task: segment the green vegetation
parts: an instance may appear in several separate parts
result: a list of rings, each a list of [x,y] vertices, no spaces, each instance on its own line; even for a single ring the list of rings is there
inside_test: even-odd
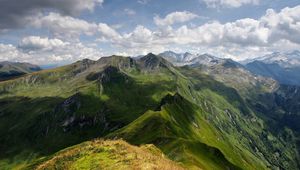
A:
[[[298,153],[295,147],[295,141],[288,138],[282,138],[277,134],[269,129],[264,117],[260,116],[256,109],[254,109],[245,96],[244,88],[236,88],[237,84],[230,86],[235,81],[231,80],[223,83],[203,73],[200,68],[175,67],[160,57],[150,54],[138,60],[116,56],[101,59],[97,61],[83,60],[70,65],[51,70],[40,71],[14,80],[5,81],[0,83],[0,151],[0,167],[4,169],[31,167],[33,162],[53,168],[57,164],[71,169],[82,168],[92,168],[93,163],[113,156],[103,152],[93,154],[89,151],[83,153],[82,157],[76,157],[76,151],[65,158],[71,161],[65,165],[56,160],[53,154],[67,147],[96,138],[104,138],[109,139],[122,138],[132,144],[137,145],[153,144],[172,160],[179,162],[188,169],[270,169],[298,169]],[[258,88],[253,86],[254,96],[269,87],[269,83]],[[110,158],[105,166],[110,168],[115,160]],[[66,151],[62,150],[58,155]]]
[[[184,168],[179,165],[167,159],[160,150],[153,145],[144,145],[140,147],[133,146],[121,140],[117,141],[113,141],[93,140],[93,141],[80,144],[63,150],[57,153],[52,156],[47,157],[36,160],[33,164],[26,167],[25,169],[38,169],[36,170],[47,169],[49,170],[54,169],[65,169],[63,170],[72,169],[84,170],[99,169],[113,169],[117,170],[134,169],[165,169],[180,170]]]

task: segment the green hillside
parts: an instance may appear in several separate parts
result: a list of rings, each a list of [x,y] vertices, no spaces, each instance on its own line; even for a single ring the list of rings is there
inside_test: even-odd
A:
[[[117,170],[134,169],[164,169],[181,170],[185,169],[178,164],[167,159],[165,155],[157,148],[153,144],[145,145],[138,147],[130,145],[123,141],[112,141],[95,140],[83,143],[63,150],[51,156],[38,159],[32,164],[26,167],[25,169],[35,169],[39,170],[46,169],[50,170],[53,169],[76,169],[80,170],[101,169],[113,169]]]
[[[261,86],[251,89],[253,96],[249,97],[245,96],[244,88],[238,89],[232,80],[228,83],[214,78],[204,73],[199,68],[181,67],[175,67],[164,59],[150,53],[140,59],[135,59],[116,56],[102,58],[98,61],[84,60],[57,69],[41,71],[13,80],[5,81],[0,83],[0,165],[3,169],[20,168],[26,167],[42,157],[47,157],[67,147],[96,138],[114,139],[121,138],[134,145],[153,144],[159,148],[165,155],[174,161],[180,162],[185,168],[220,169],[299,169],[299,161],[295,139],[289,136],[283,137],[270,129],[266,118],[261,115],[248,101],[260,93],[269,92],[269,83],[261,83]],[[91,161],[86,154],[85,163]]]

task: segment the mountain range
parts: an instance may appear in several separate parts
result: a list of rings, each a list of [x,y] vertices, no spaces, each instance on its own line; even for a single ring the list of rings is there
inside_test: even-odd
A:
[[[207,54],[196,56],[187,53],[180,55],[168,52],[173,55],[162,54],[158,55],[150,54],[137,58],[117,56],[103,57],[96,61],[86,59],[64,66],[53,69],[34,72],[12,80],[0,82],[0,167],[7,169],[87,169],[95,168],[128,169],[138,168],[143,164],[152,167],[159,162],[172,169],[299,169],[300,128],[298,123],[300,119],[299,90],[298,86],[283,85],[271,78],[262,77],[249,71],[246,66],[229,59],[220,59]]]
[[[261,57],[255,59],[251,61],[246,63],[246,68],[256,74],[262,75],[263,76],[270,77],[278,81],[282,84],[293,85],[300,85],[300,52],[298,51],[293,51],[295,52],[287,53],[281,53],[277,52]]]
[[[6,61],[2,61],[4,62],[0,62],[0,81],[10,79],[14,77],[17,77],[25,74],[30,73],[37,71],[40,71],[41,69],[39,66],[28,63],[12,62]]]
[[[179,66],[188,65],[201,65],[205,67],[214,67],[218,65],[221,65],[225,63],[233,66],[234,65],[249,71],[254,74],[259,76],[268,77],[278,81],[278,83],[288,85],[300,85],[300,51],[295,51],[287,53],[274,52],[274,53],[252,59],[239,62],[234,61],[230,59],[225,59],[216,57],[212,55],[206,54],[199,54],[195,55],[190,53],[175,53],[171,51],[167,51],[160,54],[159,55],[175,65]]]

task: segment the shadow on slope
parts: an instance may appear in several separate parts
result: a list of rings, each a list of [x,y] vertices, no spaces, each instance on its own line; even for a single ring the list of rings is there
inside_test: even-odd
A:
[[[190,168],[219,169],[241,169],[229,161],[228,161],[219,149],[206,145],[199,140],[196,130],[201,128],[206,128],[207,124],[199,120],[199,117],[194,110],[194,106],[178,94],[173,95],[167,95],[162,101],[160,106],[154,111],[147,111],[146,113],[130,124],[112,134],[108,135],[108,138],[123,138],[133,144],[139,145],[140,144],[152,143],[160,148],[172,159],[184,163],[184,165]],[[205,130],[209,131],[211,130],[207,129]]]

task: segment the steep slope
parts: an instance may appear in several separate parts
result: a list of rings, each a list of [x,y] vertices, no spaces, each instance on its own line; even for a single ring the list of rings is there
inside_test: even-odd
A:
[[[6,80],[11,78],[16,77],[29,73],[37,71],[40,71],[41,69],[39,66],[30,64],[28,63],[21,63],[15,62],[17,63],[5,61],[4,62],[0,62],[0,81]]]
[[[218,81],[222,82],[228,86],[235,88],[241,95],[246,96],[251,96],[251,95],[259,92],[263,92],[267,91],[270,92],[277,88],[278,85],[276,81],[270,78],[266,78],[258,75],[253,74],[240,64],[232,60],[228,59],[222,59],[221,61],[219,60],[210,65],[198,63],[191,65],[195,70],[198,70],[198,72],[204,73],[210,76],[214,79]]]
[[[266,77],[270,77],[278,81],[279,83],[289,85],[300,85],[300,73],[299,75],[300,69],[300,65],[299,67],[285,68],[280,66],[279,64],[275,63],[268,64],[260,61],[256,61],[249,63],[246,65],[247,69],[254,73],[258,75],[261,75]]]
[[[291,85],[300,85],[300,74],[299,76],[300,68],[300,53],[299,51],[295,51],[291,53],[281,53],[277,52],[272,54],[257,58],[253,61],[246,64],[247,69],[256,74],[268,77],[270,77],[278,81],[282,84]]]
[[[219,135],[199,114],[199,112],[195,111],[195,107],[181,96],[177,93],[173,95],[168,95],[162,100],[161,105],[156,111],[148,111],[136,120],[127,126],[107,136],[113,138],[117,137],[123,138],[134,144],[153,143],[158,146],[173,159],[182,162],[191,169],[196,166],[205,169],[240,169],[225,158],[221,151],[213,147],[213,141],[218,140]],[[201,138],[208,138],[210,146],[202,142],[207,140]],[[144,134],[147,134],[146,138]]]
[[[9,169],[18,166],[26,166],[30,161],[42,156],[48,156],[66,147],[97,137],[123,137],[133,144],[145,144],[154,143],[171,159],[181,162],[187,167],[192,168],[219,169],[223,167],[249,169],[265,169],[270,168],[297,169],[297,159],[293,141],[286,141],[265,128],[265,122],[257,116],[237,90],[217,81],[197,67],[175,67],[164,59],[151,53],[137,60],[118,56],[104,57],[97,61],[83,60],[70,65],[51,70],[47,70],[35,73],[13,80],[0,82],[0,151],[0,165]],[[273,141],[264,141],[266,134]],[[278,157],[278,150],[282,151]]]
[[[42,158],[41,160],[37,160],[34,164],[27,167],[25,169],[34,169],[38,170],[47,169],[49,170],[54,169],[61,169],[65,170],[72,169],[88,170],[93,169],[113,169],[117,170],[134,169],[162,169],[183,170],[184,168],[174,162],[170,161],[164,156],[162,152],[153,145],[144,145],[139,147],[133,146],[121,140],[117,141],[112,141],[94,140],[92,141],[86,142],[66,149],[46,158]]]
[[[300,106],[299,102],[300,98],[300,88],[297,86],[282,85],[273,93],[267,93],[261,94],[254,100],[251,101],[252,106],[267,123],[269,130],[280,135],[282,139],[285,138],[289,141],[297,141],[298,157],[300,152],[300,128],[299,124],[300,118]]]
[[[246,68],[241,64],[230,59],[225,59],[216,57],[208,54],[196,55],[191,54],[186,56],[193,56],[191,57],[185,57],[187,53],[175,53],[171,51],[168,51],[160,54],[158,54],[167,60],[178,66],[186,66],[186,68],[191,67],[197,69],[199,72],[204,73],[210,76],[216,80],[222,82],[231,87],[235,88],[243,95],[251,95],[252,93],[256,93],[256,91],[267,91],[265,90],[271,91],[277,88],[277,83],[269,77],[269,79],[252,73]]]

